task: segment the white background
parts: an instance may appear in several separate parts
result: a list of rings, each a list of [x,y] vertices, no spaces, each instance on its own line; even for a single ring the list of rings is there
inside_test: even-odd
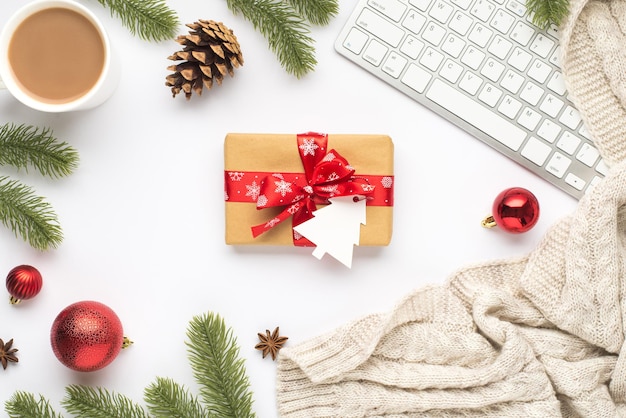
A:
[[[255,349],[257,333],[280,326],[281,334],[289,337],[288,344],[297,344],[366,314],[388,311],[408,293],[426,285],[443,283],[454,271],[482,261],[523,256],[532,251],[551,225],[574,210],[576,201],[346,60],[334,51],[333,44],[354,3],[342,0],[339,13],[328,26],[312,29],[318,63],[314,72],[300,79],[285,73],[263,37],[249,22],[227,10],[225,0],[169,0],[183,24],[206,18],[221,21],[236,32],[246,63],[221,85],[187,102],[182,96],[173,98],[165,84],[169,55],[180,49],[176,41],[148,42],[135,37],[96,0],[81,0],[102,19],[122,63],[121,81],[114,95],[101,107],[78,113],[55,115],[32,111],[0,91],[0,121],[52,128],[55,136],[77,148],[81,159],[79,168],[68,178],[53,180],[3,166],[0,171],[31,186],[54,206],[66,237],[60,248],[41,254],[0,226],[0,277],[19,264],[32,264],[42,272],[45,284],[38,297],[15,306],[0,302],[0,339],[14,338],[20,362],[0,371],[0,416],[5,416],[4,403],[17,389],[44,395],[58,410],[67,384],[87,384],[122,393],[143,405],[143,390],[158,376],[171,378],[198,393],[187,358],[185,333],[191,317],[210,311],[220,314],[236,335],[254,394],[254,410],[260,418],[276,418],[275,363]],[[270,133],[298,133],[309,131],[333,133],[375,133],[391,135],[395,145],[395,180],[394,233],[390,247],[356,248],[351,271],[327,255],[319,262],[307,248],[256,247],[236,248],[224,244],[223,141],[227,132]],[[55,359],[49,343],[50,326],[63,307],[80,300],[97,300],[110,306],[123,322],[125,334],[136,343],[104,369],[93,373],[73,372]],[[479,226],[499,191],[512,186],[528,187],[540,199],[541,217],[535,229],[521,236]],[[27,0],[2,0],[1,25]],[[182,23],[178,33],[187,33]]]

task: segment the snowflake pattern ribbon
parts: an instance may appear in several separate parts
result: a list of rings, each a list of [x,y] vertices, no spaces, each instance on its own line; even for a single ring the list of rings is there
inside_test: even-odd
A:
[[[300,157],[304,168],[305,178],[300,177],[296,180],[288,180],[282,173],[276,173],[265,177],[261,182],[258,192],[257,209],[262,209],[272,207],[285,207],[279,214],[266,222],[252,227],[253,236],[256,237],[291,217],[293,227],[313,217],[313,213],[317,208],[316,204],[327,204],[330,197],[341,196],[357,195],[370,196],[376,188],[363,178],[355,177],[355,171],[346,160],[334,150],[327,151],[327,144],[328,138],[326,134],[308,133],[297,135],[297,143]],[[294,245],[309,246],[314,245],[304,238],[294,234]]]

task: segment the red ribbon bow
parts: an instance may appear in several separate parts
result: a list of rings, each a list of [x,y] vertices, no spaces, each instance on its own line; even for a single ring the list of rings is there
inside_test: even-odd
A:
[[[261,183],[259,196],[257,200],[257,209],[286,206],[284,210],[266,223],[251,227],[254,238],[267,231],[292,216],[292,226],[296,226],[313,217],[313,213],[317,208],[316,204],[327,204],[329,198],[338,196],[357,195],[367,196],[373,194],[374,188],[365,179],[354,177],[355,170],[349,165],[348,161],[334,150],[326,152],[328,138],[326,134],[309,133],[297,135],[297,143],[300,157],[304,167],[305,177],[289,175],[279,173],[266,176]],[[301,246],[310,246],[312,243],[294,232],[294,244]]]

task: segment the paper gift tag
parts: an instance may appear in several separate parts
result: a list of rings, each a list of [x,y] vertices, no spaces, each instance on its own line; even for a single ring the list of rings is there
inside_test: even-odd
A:
[[[305,237],[316,245],[313,254],[316,258],[321,259],[323,255],[327,253],[351,269],[354,245],[359,245],[361,224],[366,225],[366,199],[355,196],[342,196],[328,199],[332,203],[315,211],[312,218],[294,227],[294,230]]]

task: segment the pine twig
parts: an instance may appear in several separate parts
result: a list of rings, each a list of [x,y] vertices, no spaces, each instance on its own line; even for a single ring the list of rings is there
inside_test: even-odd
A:
[[[169,8],[163,0],[98,0],[99,3],[110,9],[112,15],[116,15],[129,30],[133,35],[137,35],[142,39],[146,40],[159,41],[168,40],[175,37],[179,22],[177,15],[173,10]]]
[[[77,418],[109,418],[113,417],[136,418],[149,418],[149,416],[142,407],[136,404],[126,396],[110,392],[108,390],[100,388],[93,388],[81,385],[70,385],[66,387],[66,396],[61,403],[67,411]]]
[[[236,15],[240,13],[246,19],[252,23],[254,28],[260,32],[267,40],[270,48],[276,55],[280,63],[287,72],[300,78],[312,71],[317,63],[314,54],[313,40],[309,35],[309,29],[306,22],[289,4],[270,0],[226,0],[228,8]]]
[[[157,378],[144,392],[144,399],[148,405],[149,412],[157,418],[169,418],[173,417],[188,418],[206,418],[209,416],[200,404],[197,398],[191,395],[187,389],[168,378]]]
[[[19,169],[33,167],[45,176],[54,177],[63,177],[72,173],[78,165],[79,157],[77,151],[65,142],[59,142],[53,135],[51,130],[47,128],[40,129],[34,126],[9,124],[0,125],[0,165],[10,165]]]
[[[252,394],[249,389],[249,381],[247,377],[244,362],[239,356],[239,348],[230,328],[227,328],[222,318],[218,314],[209,313],[205,315],[194,317],[190,323],[187,333],[188,338],[189,358],[193,371],[194,376],[200,386],[200,395],[208,410],[222,418],[235,418],[256,417],[252,410]]]
[[[10,418],[62,418],[62,415],[56,413],[51,406],[48,400],[46,400],[41,394],[38,401],[32,393],[19,391],[14,393],[10,400],[5,402],[5,410]]]
[[[532,14],[533,23],[539,27],[544,29],[553,24],[559,26],[567,14],[569,9],[569,0],[526,0],[526,7]]]
[[[338,0],[288,0],[294,9],[301,15],[305,17],[308,21],[314,25],[327,25],[333,17],[337,15],[339,9]]]
[[[57,247],[62,242],[63,236],[57,217],[50,204],[34,194],[33,189],[5,176],[0,176],[0,221],[33,247],[42,251]]]

